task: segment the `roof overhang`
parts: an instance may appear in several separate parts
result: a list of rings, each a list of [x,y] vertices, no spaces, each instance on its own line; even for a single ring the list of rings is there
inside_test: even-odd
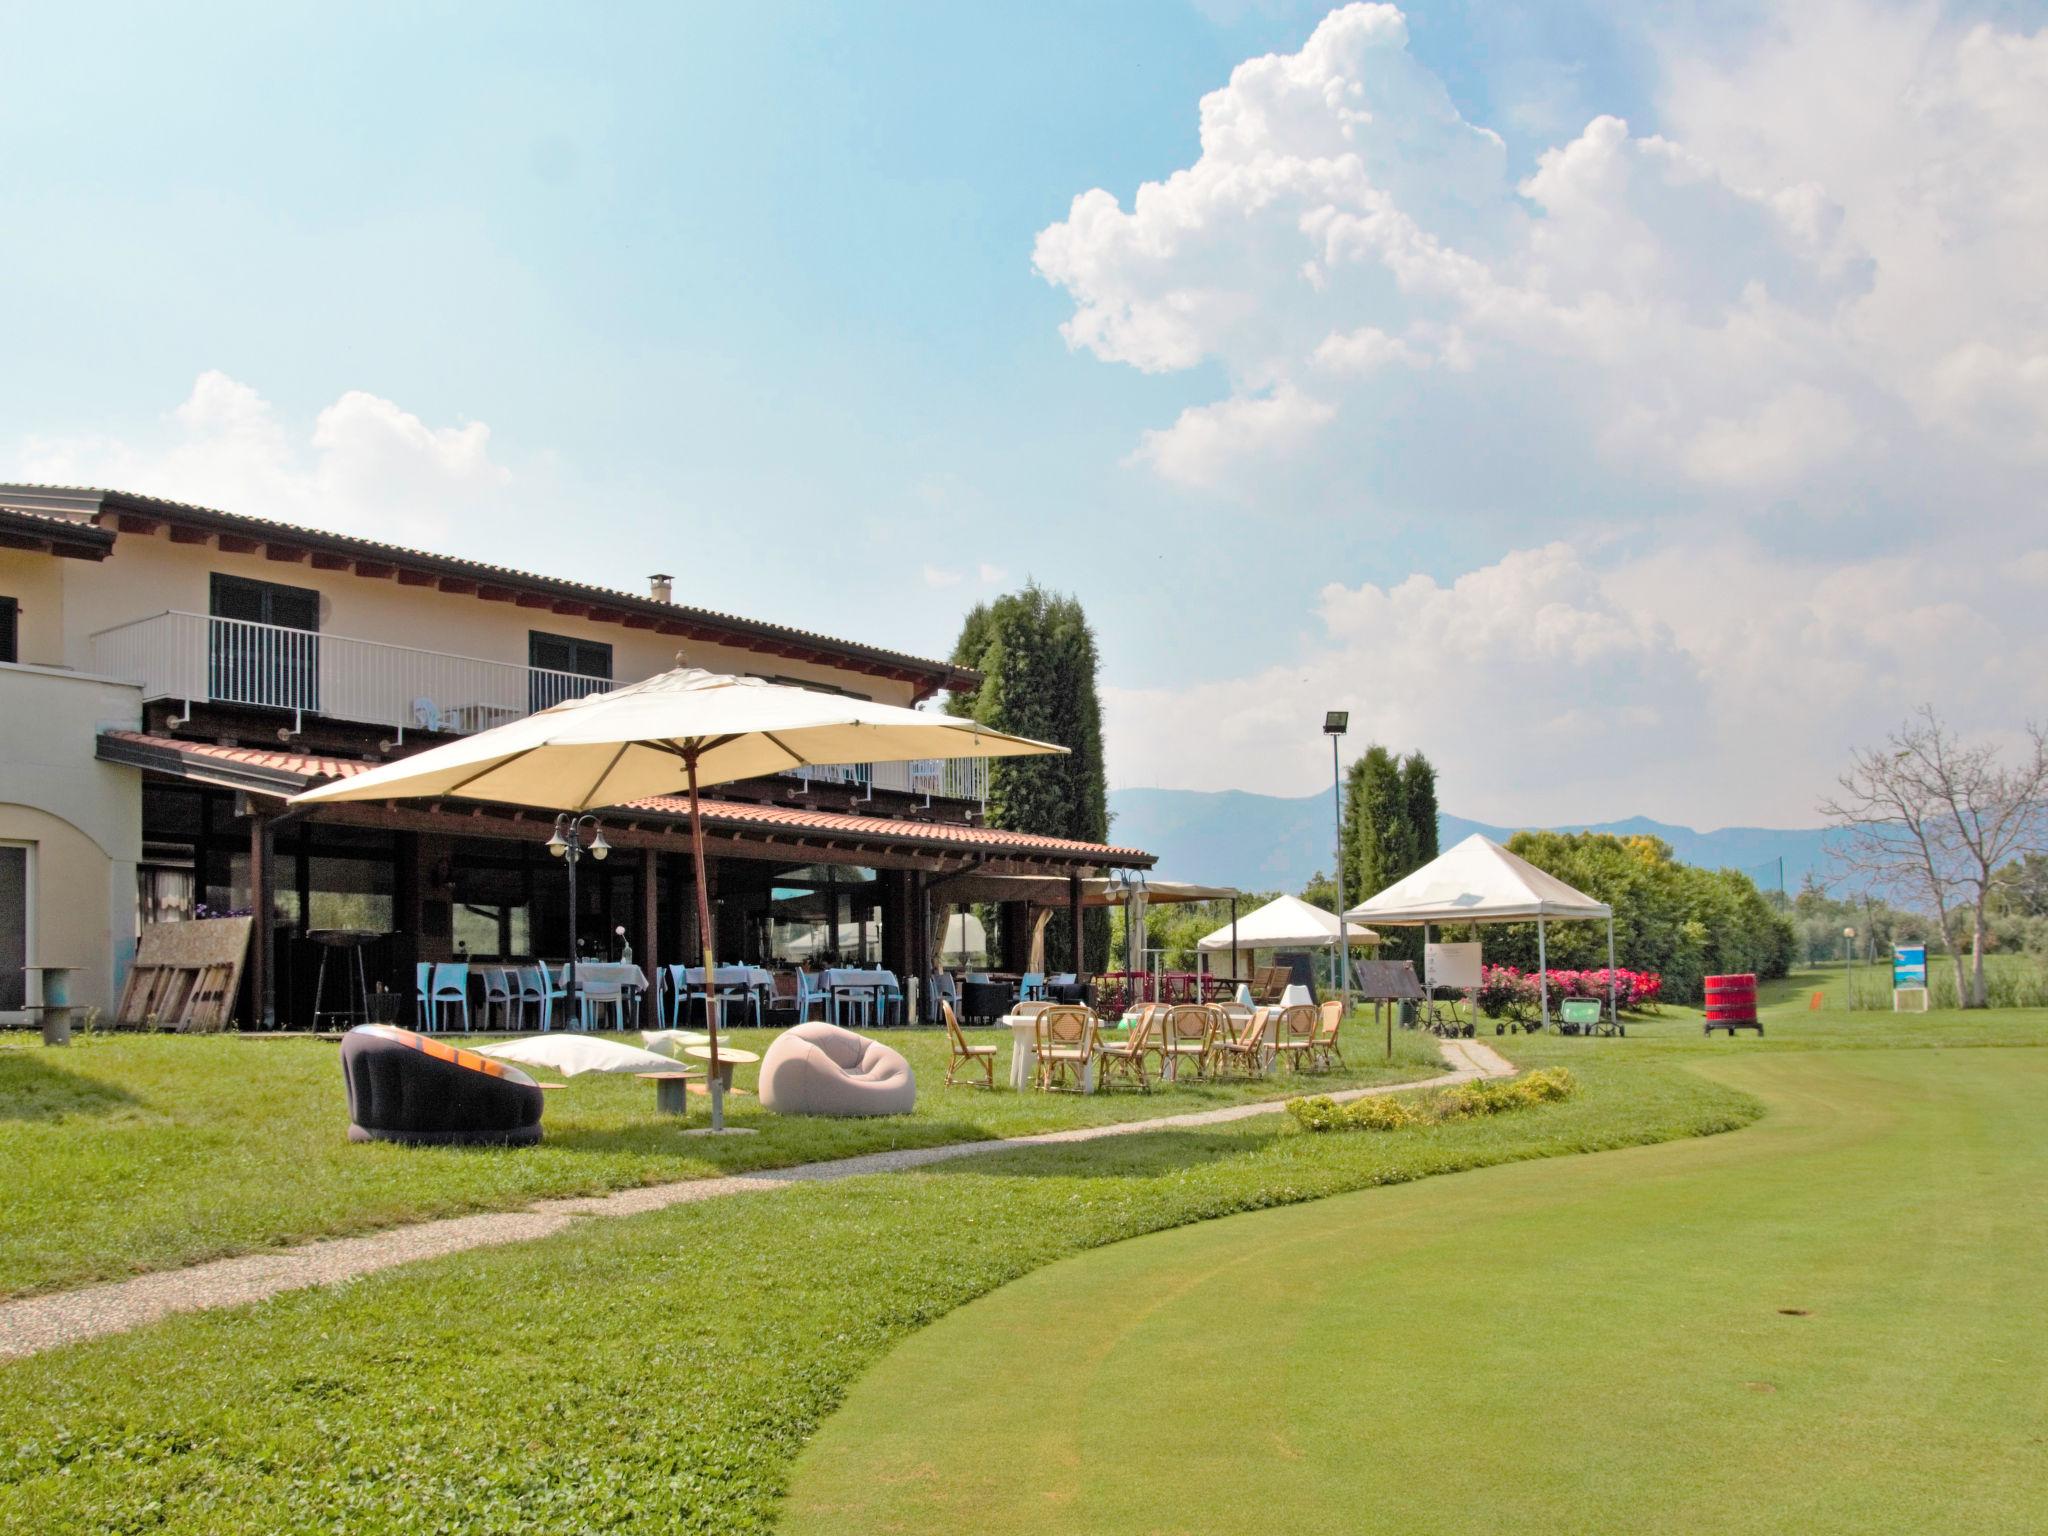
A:
[[[0,547],[75,559],[104,560],[116,541],[113,532],[95,525],[31,510],[0,506]]]
[[[820,862],[923,869],[943,877],[964,871],[1021,876],[1066,889],[1069,875],[1096,876],[1109,869],[1147,869],[1155,856],[1138,850],[980,827],[708,800],[701,807],[710,854],[757,859],[787,855],[793,862]],[[369,769],[373,764],[179,740],[128,731],[107,731],[97,736],[98,759],[190,782],[283,800],[306,789]],[[466,800],[346,802],[294,810],[302,819],[467,835],[513,837],[536,836],[552,818],[543,812]],[[672,796],[604,809],[607,836],[616,845],[663,848],[687,834],[687,803]]]

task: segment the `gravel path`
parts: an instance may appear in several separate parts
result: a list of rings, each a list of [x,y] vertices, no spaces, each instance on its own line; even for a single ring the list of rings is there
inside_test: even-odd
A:
[[[687,1203],[909,1169],[1015,1147],[1082,1142],[1165,1129],[1219,1124],[1284,1111],[1285,1102],[1277,1100],[1144,1120],[872,1154],[754,1173],[638,1187],[600,1196],[550,1199],[521,1210],[428,1221],[358,1237],[322,1240],[270,1253],[245,1255],[116,1282],[0,1304],[0,1360],[29,1356],[57,1346],[139,1328],[172,1314],[249,1304],[291,1290],[344,1281],[417,1260],[551,1235],[584,1218],[630,1216]],[[1451,1071],[1426,1080],[1332,1093],[1338,1101],[1514,1074],[1514,1068],[1488,1046],[1475,1041],[1441,1041]]]

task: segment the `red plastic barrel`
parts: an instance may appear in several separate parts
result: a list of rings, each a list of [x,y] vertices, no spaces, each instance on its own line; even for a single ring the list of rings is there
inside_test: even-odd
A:
[[[1705,1020],[1707,1024],[1754,1024],[1757,1020],[1756,976],[1752,973],[1705,977]]]

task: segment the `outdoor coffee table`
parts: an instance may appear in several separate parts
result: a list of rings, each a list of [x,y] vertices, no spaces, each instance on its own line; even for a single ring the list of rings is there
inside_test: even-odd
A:
[[[744,1063],[751,1064],[760,1061],[759,1054],[743,1049],[721,1046],[718,1051],[718,1077],[725,1091],[733,1093],[733,1069],[736,1064]],[[693,1058],[709,1062],[712,1054],[710,1045],[687,1046],[684,1053]]]
[[[650,1072],[634,1074],[640,1078],[655,1083],[657,1113],[687,1116],[687,1089],[690,1082],[701,1076],[694,1071],[683,1070],[670,1072]]]

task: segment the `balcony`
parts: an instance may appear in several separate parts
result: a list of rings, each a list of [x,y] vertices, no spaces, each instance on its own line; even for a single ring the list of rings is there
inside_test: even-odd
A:
[[[612,686],[612,680],[189,612],[169,611],[97,632],[92,637],[92,669],[101,675],[141,685],[145,699],[246,706],[290,712],[297,730],[308,716],[386,728],[460,735],[474,733]],[[989,764],[980,758],[902,763],[835,765],[793,770],[791,776],[805,781],[986,804]]]

